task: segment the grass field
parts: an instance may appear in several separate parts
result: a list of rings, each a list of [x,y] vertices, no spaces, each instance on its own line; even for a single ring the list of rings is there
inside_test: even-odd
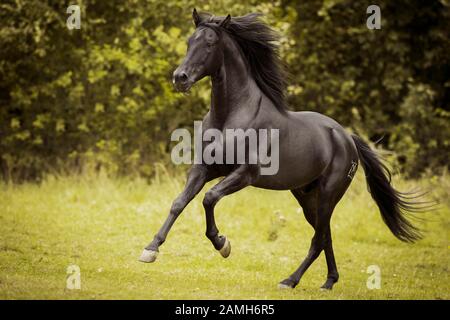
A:
[[[279,290],[276,284],[296,269],[308,250],[312,232],[296,202],[289,192],[279,192],[249,188],[222,200],[216,208],[216,220],[221,233],[227,235],[232,245],[231,257],[223,259],[204,236],[205,222],[201,201],[207,188],[189,205],[174,226],[155,263],[144,264],[137,261],[142,249],[151,239],[166,217],[172,200],[182,188],[184,181],[180,178],[162,178],[150,184],[138,179],[111,179],[104,177],[77,177],[49,178],[40,184],[0,185],[0,299],[291,299],[450,299],[449,256],[450,250],[449,231],[450,213],[449,198],[450,178],[442,177],[413,182],[404,182],[397,179],[399,189],[410,189],[419,186],[423,189],[434,189],[429,196],[440,199],[439,209],[426,214],[428,220],[423,226],[427,231],[425,239],[413,245],[403,243],[395,239],[383,223],[376,207],[366,190],[361,172],[333,214],[332,225],[335,253],[341,279],[329,293],[318,290],[326,278],[326,265],[323,253],[311,267],[295,290]],[[81,290],[66,289],[67,268],[73,264],[79,266],[81,273]],[[366,283],[370,275],[366,269],[371,265],[377,265],[381,271],[381,289],[368,290]]]

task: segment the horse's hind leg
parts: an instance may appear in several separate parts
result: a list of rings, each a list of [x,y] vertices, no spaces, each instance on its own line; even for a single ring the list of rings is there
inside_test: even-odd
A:
[[[290,190],[299,203],[303,210],[306,219],[313,228],[315,228],[315,224],[316,218],[318,211],[318,188],[315,188],[306,193],[301,190]],[[324,250],[326,258],[328,273],[326,282],[323,284],[321,288],[326,289],[332,289],[333,285],[338,281],[339,276],[335,260],[332,244],[331,229],[329,225],[325,235],[326,238]]]
[[[311,226],[315,229],[315,224],[318,207],[318,187],[307,191],[299,189],[295,190],[290,190],[302,208],[306,219]]]
[[[304,210],[305,217],[315,230],[315,231],[308,254],[300,266],[291,276],[280,283],[280,288],[294,288],[299,282],[303,275],[309,267],[317,258],[323,249],[328,252],[327,257],[327,265],[329,266],[328,275],[328,279],[333,279],[333,281],[330,280],[331,286],[337,281],[337,271],[336,266],[332,252],[331,241],[331,236],[329,223],[334,206],[332,202],[324,196],[320,183],[317,187],[305,194],[303,194],[301,190],[292,190],[292,192]]]
[[[338,281],[339,277],[335,260],[332,244],[331,230],[329,225],[326,235],[327,239],[326,240],[326,244],[324,248],[324,249],[328,271],[327,279],[325,283],[323,284],[321,288],[324,289],[331,290],[334,284]]]

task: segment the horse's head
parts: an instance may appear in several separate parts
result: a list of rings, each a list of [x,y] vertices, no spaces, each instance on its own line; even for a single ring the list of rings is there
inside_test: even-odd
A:
[[[193,18],[196,28],[195,32],[189,37],[188,42],[187,53],[181,65],[173,72],[173,83],[177,91],[186,92],[196,82],[207,76],[214,74],[219,68],[223,59],[223,46],[221,32],[227,25],[231,19],[230,15],[220,20],[215,19],[211,16],[205,17],[200,16],[194,8],[193,14]]]

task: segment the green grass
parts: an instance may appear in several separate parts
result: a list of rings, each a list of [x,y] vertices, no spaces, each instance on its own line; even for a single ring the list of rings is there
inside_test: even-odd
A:
[[[383,223],[359,173],[349,190],[334,212],[332,226],[335,253],[341,278],[330,293],[318,290],[326,278],[325,258],[322,254],[305,275],[295,290],[277,290],[277,283],[296,269],[308,250],[312,232],[296,202],[289,192],[270,191],[250,188],[223,199],[217,206],[216,219],[220,231],[228,236],[232,244],[232,253],[228,259],[223,259],[204,236],[205,224],[201,201],[207,188],[189,205],[174,226],[155,263],[144,264],[137,261],[142,249],[151,239],[166,217],[172,201],[183,186],[183,179],[168,179],[150,184],[138,179],[111,179],[103,177],[79,177],[49,178],[40,184],[0,185],[0,299],[293,299],[450,299],[448,267],[450,249],[449,232],[449,178],[443,177],[413,182],[401,182],[396,185],[403,190],[418,186],[434,189],[429,197],[440,197],[440,209],[427,213],[428,221],[424,226],[428,231],[425,239],[413,245],[403,243],[395,239]],[[81,270],[81,290],[66,290],[67,266],[77,264]],[[365,284],[369,276],[366,269],[371,265],[378,265],[381,270],[381,289],[369,290]]]

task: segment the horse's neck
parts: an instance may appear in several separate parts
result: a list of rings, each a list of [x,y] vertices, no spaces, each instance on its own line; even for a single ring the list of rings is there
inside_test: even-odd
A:
[[[211,107],[210,114],[210,118],[214,127],[221,128],[229,115],[242,105],[249,96],[250,90],[250,83],[252,80],[247,67],[246,62],[236,44],[230,38],[226,38],[223,63],[216,74],[211,77],[212,81]],[[250,108],[252,106],[246,106]]]

